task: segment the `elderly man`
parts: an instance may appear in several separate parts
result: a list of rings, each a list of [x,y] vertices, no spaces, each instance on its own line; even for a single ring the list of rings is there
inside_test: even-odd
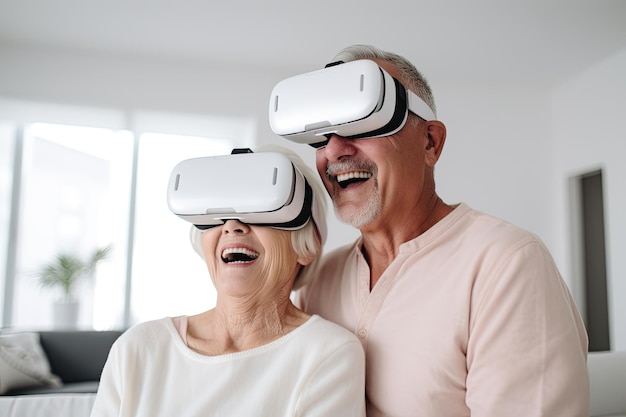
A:
[[[474,210],[464,203],[449,205],[437,195],[433,171],[444,147],[446,128],[435,116],[435,105],[429,85],[412,64],[399,55],[362,45],[345,48],[332,62],[337,65],[316,72],[319,77],[297,78],[269,111],[273,131],[293,140],[317,147],[315,163],[340,220],[360,229],[361,237],[355,242],[326,255],[318,279],[296,294],[297,303],[310,314],[318,314],[356,333],[366,350],[366,387],[368,416],[488,416],[588,416],[587,334],[570,293],[546,247],[536,236],[501,220]],[[402,109],[400,122],[379,122],[373,113],[359,120],[322,123],[306,116],[315,113],[304,99],[289,101],[289,93],[303,85],[308,92],[329,91],[325,101],[329,108],[344,98],[331,96],[342,85],[324,86],[348,74],[362,60],[374,62],[385,79],[383,95],[396,93],[394,116]],[[281,125],[281,112],[288,110],[291,121],[302,118],[306,133],[295,133]]]

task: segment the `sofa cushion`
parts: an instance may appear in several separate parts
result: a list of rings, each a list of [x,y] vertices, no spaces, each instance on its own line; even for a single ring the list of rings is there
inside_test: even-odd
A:
[[[40,343],[39,333],[29,332],[22,333],[0,335],[0,394],[4,394],[10,390],[46,386],[51,386],[55,387],[60,385],[60,381],[58,377],[51,372],[49,363]]]
[[[90,381],[86,382],[80,382],[65,384],[58,386],[48,386],[26,387],[14,389],[5,393],[6,396],[29,395],[39,395],[62,394],[73,394],[96,393],[99,385],[99,381]]]
[[[88,330],[52,330],[39,332],[41,340],[41,345],[46,354],[52,372],[60,377],[64,384],[69,384],[79,382],[98,381],[112,345],[123,332],[115,330],[104,331]]]
[[[88,417],[92,410],[96,395],[95,393],[81,394],[71,393],[73,394],[33,395],[9,396],[0,396],[0,416],[5,417]]]

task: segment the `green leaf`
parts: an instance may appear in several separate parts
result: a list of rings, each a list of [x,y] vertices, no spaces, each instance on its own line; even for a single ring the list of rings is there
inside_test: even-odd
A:
[[[39,283],[42,287],[57,287],[61,288],[65,297],[70,297],[74,286],[78,280],[84,277],[88,278],[92,276],[96,268],[98,263],[106,259],[110,254],[112,247],[110,245],[106,247],[97,249],[89,258],[86,262],[72,255],[64,253],[59,254],[50,262],[42,266],[34,275],[38,279]]]

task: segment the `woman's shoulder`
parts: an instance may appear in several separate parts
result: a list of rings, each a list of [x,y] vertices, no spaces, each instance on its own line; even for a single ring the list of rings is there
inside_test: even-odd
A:
[[[289,348],[291,351],[291,357],[300,357],[304,356],[318,360],[324,360],[333,358],[342,362],[357,363],[365,362],[364,351],[361,343],[353,333],[339,325],[325,319],[317,315],[313,315],[306,324],[302,326],[304,331],[299,334],[296,338],[293,338]]]
[[[167,337],[171,334],[171,329],[175,328],[171,317],[167,317],[163,318],[146,321],[138,323],[132,326],[122,334],[118,340],[122,343],[126,343],[134,341],[138,339],[146,341],[146,342]]]
[[[310,334],[317,336],[326,343],[342,344],[349,343],[357,343],[360,347],[360,342],[356,336],[352,332],[345,328],[318,315],[313,315],[310,320],[309,326],[310,328]]]

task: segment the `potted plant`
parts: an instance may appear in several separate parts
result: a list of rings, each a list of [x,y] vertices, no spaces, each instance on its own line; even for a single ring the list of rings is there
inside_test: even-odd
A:
[[[50,262],[42,266],[40,270],[34,274],[42,287],[49,287],[61,289],[62,297],[54,306],[53,315],[55,324],[60,326],[75,327],[77,323],[79,304],[74,295],[74,288],[81,279],[87,279],[92,277],[99,262],[108,258],[112,246],[96,249],[87,260],[83,260],[73,255],[66,253],[60,253]]]

